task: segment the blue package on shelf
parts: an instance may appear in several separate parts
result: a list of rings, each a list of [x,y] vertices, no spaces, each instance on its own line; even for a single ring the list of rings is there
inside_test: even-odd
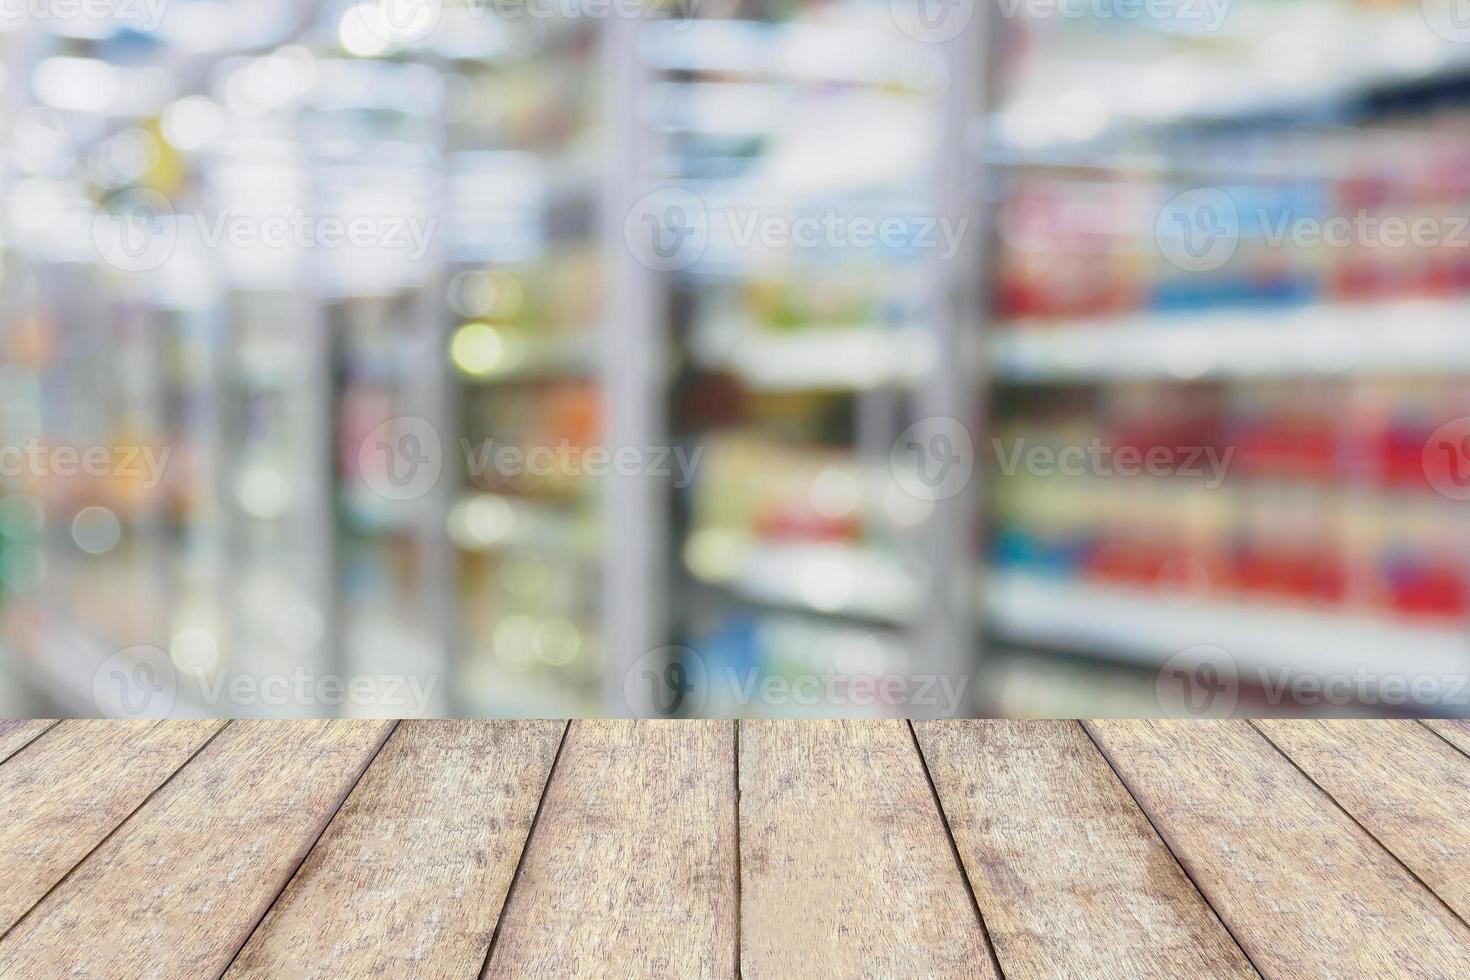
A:
[[[1077,569],[1085,564],[1092,550],[1091,543],[1075,539],[1053,540],[1039,537],[1016,528],[1002,528],[992,536],[990,546],[990,565],[998,569],[1021,569],[1029,572],[1066,577],[1074,574]]]
[[[1166,280],[1155,285],[1150,297],[1150,306],[1155,310],[1171,312],[1201,311],[1220,308],[1235,308],[1255,306],[1277,308],[1309,304],[1315,300],[1319,292],[1317,281],[1304,277],[1259,280],[1244,276],[1213,278],[1200,275]]]

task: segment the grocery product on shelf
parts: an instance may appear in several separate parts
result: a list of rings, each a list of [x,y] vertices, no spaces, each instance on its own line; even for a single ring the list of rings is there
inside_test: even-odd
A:
[[[169,453],[157,487],[124,477],[24,480],[0,486],[4,542],[0,640],[44,697],[76,713],[97,711],[91,673],[112,652],[144,645],[162,650],[177,673],[181,710],[306,712],[375,710],[351,701],[264,706],[192,704],[193,678],[306,676],[431,681],[431,696],[412,711],[584,713],[599,693],[595,482],[557,471],[531,482],[483,471],[470,481],[463,444],[588,448],[602,438],[592,353],[601,323],[600,260],[592,240],[604,179],[598,168],[601,34],[596,18],[514,19],[453,6],[425,38],[364,31],[363,6],[312,8],[233,3],[219,4],[221,35],[180,32],[175,10],[153,35],[102,25],[94,36],[73,36],[59,20],[0,34],[12,73],[1,91],[22,122],[25,151],[3,157],[5,187],[20,186],[3,235],[5,288],[3,427],[5,439]],[[92,244],[97,208],[126,214],[141,200],[135,230],[169,236],[156,270]],[[425,424],[439,440],[446,475],[420,492],[399,493],[396,453],[416,448]],[[500,504],[525,533],[497,551]],[[551,563],[537,564],[548,539],[576,541]]]
[[[451,425],[453,496],[445,530],[455,550],[456,688],[465,710],[473,714],[585,714],[595,710],[601,696],[602,486],[585,461],[605,440],[597,351],[603,325],[602,259],[596,248],[597,212],[607,175],[601,167],[600,91],[595,81],[603,35],[591,18],[576,18],[539,37],[529,23],[514,55],[494,62],[462,61],[448,128],[451,235],[447,289],[448,338],[444,350],[458,389]]]
[[[1259,675],[1438,671],[1469,654],[1470,593],[1453,426],[1467,414],[1459,331],[1470,244],[1461,216],[1466,204],[1464,57],[1431,31],[1415,5],[1244,4],[1230,10],[1227,31],[1156,32],[1099,18],[1012,25],[1025,42],[1008,67],[987,159],[995,164],[996,244],[985,365],[992,368],[985,590],[990,642],[1014,665],[1032,644],[1039,665],[1058,652],[1072,658],[1033,673],[1055,677],[1134,662],[1147,671],[1200,644],[1216,644]],[[1029,711],[1051,710],[1043,681],[1028,690]],[[1141,86],[1168,73],[1173,91]],[[1263,700],[1249,710],[1289,710]],[[1216,84],[1237,77],[1228,97]],[[1057,680],[1058,711],[1069,698]]]
[[[695,262],[673,273],[672,330],[681,367],[671,412],[675,441],[701,454],[692,485],[678,488],[676,542],[691,601],[678,607],[674,630],[712,679],[708,713],[761,714],[843,711],[841,691],[805,708],[745,703],[729,689],[728,677],[809,681],[825,672],[902,676],[915,669],[912,637],[926,571],[918,530],[933,508],[896,485],[889,456],[918,389],[937,365],[933,325],[933,260],[951,226],[939,229],[924,179],[935,146],[944,66],[937,52],[904,36],[881,10],[860,4],[796,4],[788,10],[748,10],[749,21],[704,17],[680,30],[649,31],[645,59],[658,73],[649,91],[649,114],[660,142],[654,186],[686,192],[705,242]],[[895,704],[845,707],[857,713],[900,714]],[[862,237],[867,227],[890,232]]]
[[[1405,438],[1404,426],[1428,403],[1458,415],[1464,400],[1454,385],[1442,384],[1434,397],[1417,388],[1368,381],[1192,387],[1167,383],[1073,394],[1071,402],[1036,391],[1024,396],[1042,414],[1013,413],[996,431],[997,455],[1085,446],[1092,460],[1065,471],[1046,464],[1040,474],[1021,467],[997,473],[991,554],[994,565],[1159,590],[1374,611],[1386,616],[1460,618],[1470,615],[1470,583],[1452,552],[1465,539],[1455,503],[1436,492],[1420,461],[1434,416],[1422,415],[1414,435]]]
[[[1470,196],[1465,179],[1465,110],[1442,109],[1438,118],[1364,126],[1344,119],[1331,126],[1275,125],[1266,131],[1187,131],[1154,135],[1150,146],[1108,168],[1096,163],[1069,171],[1066,166],[1009,170],[997,222],[1002,249],[994,299],[995,314],[1008,319],[1040,321],[1154,311],[1169,315],[1223,307],[1266,307],[1373,299],[1453,295],[1466,290],[1469,237],[1458,218]],[[1215,255],[1203,251],[1218,239],[1231,243]]]

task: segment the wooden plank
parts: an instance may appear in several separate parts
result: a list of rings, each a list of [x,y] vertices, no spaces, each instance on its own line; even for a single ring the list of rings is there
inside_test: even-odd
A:
[[[1268,976],[1470,976],[1470,930],[1245,721],[1092,721],[1088,727],[1188,871],[1257,966]]]
[[[55,720],[47,719],[0,719],[0,762],[3,762],[56,724]]]
[[[391,721],[240,721],[231,724],[47,896],[0,942],[0,976],[137,977],[197,977],[218,975],[228,965],[392,729]]]
[[[409,721],[400,726],[230,969],[229,977],[472,977],[479,971],[565,727],[563,722]]]
[[[1075,722],[918,722],[916,732],[1001,964],[1008,977],[1051,976],[1062,962],[1070,975],[1136,977],[1255,977],[1254,970],[1085,733]]]
[[[627,976],[728,977],[734,972],[736,952],[736,840],[733,725],[727,722],[591,721],[572,723],[501,921],[485,973],[490,976],[622,977]]]
[[[0,879],[6,883],[0,894],[0,935],[4,932],[187,761],[224,723],[220,721],[63,721],[43,739],[0,769]]]
[[[1263,721],[1256,726],[1377,839],[1462,917],[1470,916],[1470,878],[1465,872],[1470,860],[1470,759],[1419,723],[1408,720],[1345,721]]]
[[[749,976],[997,976],[992,955],[906,723],[835,721],[743,721],[740,731],[741,948],[743,973]]]
[[[1470,755],[1470,721],[1460,720],[1429,720],[1424,723],[1438,735],[1453,745],[1465,754]]]

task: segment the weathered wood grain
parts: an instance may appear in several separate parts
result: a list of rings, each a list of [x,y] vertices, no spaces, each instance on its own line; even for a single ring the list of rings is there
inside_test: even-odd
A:
[[[239,721],[231,724],[20,921],[0,943],[0,977],[193,978],[218,975],[228,965],[392,729],[391,721]]]
[[[0,935],[10,928],[23,914],[176,771],[225,723],[218,721],[77,721],[65,721],[0,770],[0,882]]]
[[[1456,747],[1463,753],[1470,755],[1470,721],[1460,720],[1428,720],[1423,723],[1442,738]]]
[[[752,977],[801,976],[845,977],[996,976],[989,947],[907,725],[903,722],[743,721],[740,731],[741,948],[743,973]]]
[[[0,719],[0,764],[56,724],[55,720],[47,719]]]
[[[1262,721],[1256,726],[1379,841],[1464,918],[1470,915],[1470,824],[1470,760],[1415,720],[1313,720],[1309,721]]]
[[[588,721],[571,724],[517,878],[507,901],[486,970],[488,976],[627,977],[727,977],[733,975],[736,953],[736,842],[733,725],[726,722]]]
[[[229,977],[473,977],[480,969],[566,724],[561,722],[405,721],[385,747],[228,972]]]
[[[1259,968],[1269,976],[1302,977],[1389,976],[1450,977],[1470,975],[1470,930],[1256,731],[1244,721],[1092,721],[1087,726],[1208,899]]]
[[[1072,721],[967,721],[916,723],[915,728],[957,846],[965,864],[1002,967],[1009,977],[1089,976],[1148,977],[1255,977],[1254,970],[1082,729]]]

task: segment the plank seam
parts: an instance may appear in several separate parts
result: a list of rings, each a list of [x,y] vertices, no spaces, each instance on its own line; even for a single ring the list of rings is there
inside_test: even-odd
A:
[[[559,762],[573,722],[569,719],[565,725],[529,826],[510,882],[497,914],[494,928],[482,962],[482,966],[477,976],[484,979],[487,975],[504,921],[505,914],[511,903],[515,889],[522,877],[524,865],[535,833],[538,828],[543,808],[549,793],[549,789],[559,767]]]
[[[61,719],[53,719],[47,726],[13,750],[7,755],[0,759],[0,765],[8,762],[52,731],[61,723]]]
[[[26,910],[9,928],[0,933],[0,943],[17,928],[54,892],[70,879],[89,858],[105,844],[179,774],[195,760],[232,723],[228,720],[217,729],[166,778],[162,781],[135,807],[112,828]]]
[[[401,720],[394,720],[384,736],[346,790],[339,798],[329,817],[325,820],[316,836],[302,851],[299,857],[255,922],[246,933],[219,974],[217,980],[225,975],[234,964],[245,947],[300,871],[311,854],[330,828],[367,773],[401,725]]]
[[[1168,853],[1199,895],[1202,901],[1229,936],[1253,970],[1259,976],[1265,976],[1251,955],[1245,944],[1235,932],[1226,917],[1215,905],[1182,856],[1160,827],[1147,805],[1134,790],[1115,761],[1097,739],[1086,721],[1079,719],[1076,722],[1132,800]]]
[[[1469,929],[1470,924],[1390,848],[1303,768],[1288,753],[1253,722],[1248,722],[1250,728],[1287,761],[1340,811],[1352,821],[1358,828],[1421,886],[1455,918]]]
[[[734,764],[733,768],[734,786],[733,801],[735,826],[734,853],[735,916],[734,929],[735,942],[734,957],[734,976],[739,980],[743,977],[743,944],[742,929],[743,907],[743,873],[741,857],[741,847],[740,720],[736,719],[732,721],[733,731],[733,746]]]
[[[997,974],[1002,980],[1006,977],[973,885],[956,841],[937,786],[933,778],[912,720],[905,720],[917,756],[957,868],[980,927],[990,961]]]
[[[1425,720],[1421,718],[1416,721],[1436,737],[1456,751],[1467,758],[1470,758],[1470,752],[1463,748],[1431,725]],[[1443,721],[1458,720],[1460,719],[1430,719]]]

